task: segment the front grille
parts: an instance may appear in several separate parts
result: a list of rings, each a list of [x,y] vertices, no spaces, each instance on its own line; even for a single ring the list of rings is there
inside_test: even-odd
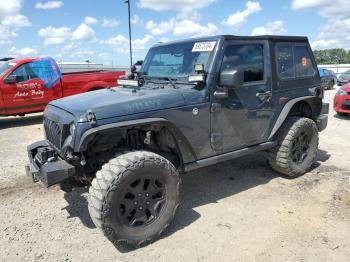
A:
[[[346,110],[350,110],[350,100],[345,100],[342,106],[343,109]]]
[[[43,122],[46,136],[47,140],[57,148],[59,149],[61,148],[62,134],[62,129],[59,123],[52,121],[45,117]]]

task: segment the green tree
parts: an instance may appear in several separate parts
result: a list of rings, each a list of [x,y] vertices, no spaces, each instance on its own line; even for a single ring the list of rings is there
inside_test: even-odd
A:
[[[340,48],[333,48],[335,49],[316,50],[314,51],[314,55],[317,63],[320,64],[343,64],[350,63],[350,51]]]

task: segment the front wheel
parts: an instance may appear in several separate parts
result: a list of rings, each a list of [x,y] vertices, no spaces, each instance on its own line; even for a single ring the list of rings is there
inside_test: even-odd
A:
[[[145,151],[136,151],[120,155],[113,159],[103,166],[101,170],[97,172],[96,177],[93,181],[89,191],[89,209],[90,215],[95,225],[102,230],[106,237],[119,248],[135,248],[147,245],[160,237],[161,233],[167,228],[173,219],[179,203],[179,190],[180,180],[178,172],[171,162],[159,155]]]
[[[307,118],[289,117],[277,133],[277,137],[278,144],[276,147],[269,151],[269,162],[271,167],[276,171],[282,174],[292,177],[296,177],[302,175],[308,171],[315,160],[317,154],[319,137],[317,127],[314,121]]]

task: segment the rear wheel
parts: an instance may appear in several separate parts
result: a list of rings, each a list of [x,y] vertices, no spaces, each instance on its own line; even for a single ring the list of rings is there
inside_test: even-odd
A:
[[[314,121],[308,118],[292,117],[287,119],[277,134],[278,146],[269,151],[269,162],[271,167],[276,171],[287,176],[296,177],[302,175],[308,171],[315,160],[317,152],[319,139],[317,127]]]
[[[112,242],[119,248],[134,248],[144,246],[156,240],[172,221],[179,203],[179,191],[180,179],[177,171],[173,164],[166,159],[154,153],[144,151],[128,152],[113,159],[108,163],[103,166],[101,171],[97,172],[96,178],[93,181],[89,191],[89,211],[92,219],[96,226],[101,229],[108,239]]]

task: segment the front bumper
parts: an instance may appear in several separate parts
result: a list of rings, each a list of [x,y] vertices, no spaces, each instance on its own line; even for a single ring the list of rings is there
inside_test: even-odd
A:
[[[336,94],[334,98],[333,106],[335,111],[339,113],[350,113],[350,95],[345,95],[341,96],[337,94]]]
[[[75,174],[75,167],[64,160],[59,159],[59,158],[55,151],[47,141],[40,141],[35,143],[28,146],[27,148],[29,160],[29,165],[25,165],[26,172],[32,179],[34,183],[41,181],[47,187],[57,184],[67,179]]]

